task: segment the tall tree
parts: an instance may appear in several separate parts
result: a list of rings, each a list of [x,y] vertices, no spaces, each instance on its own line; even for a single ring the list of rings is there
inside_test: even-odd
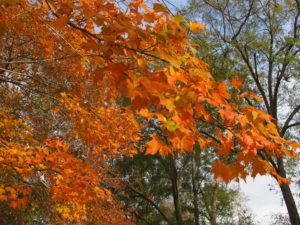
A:
[[[263,100],[261,104],[248,100],[249,105],[255,105],[261,108],[271,115],[280,136],[290,138],[297,138],[298,133],[295,129],[299,126],[299,86],[299,46],[300,24],[299,20],[300,12],[300,4],[298,0],[292,1],[259,0],[245,1],[235,1],[193,0],[189,2],[190,6],[186,11],[191,17],[199,19],[206,23],[208,28],[206,37],[202,38],[209,51],[206,52],[202,51],[201,55],[208,60],[212,72],[216,77],[223,73],[223,79],[235,74],[242,76],[248,81],[244,88],[249,88],[254,90],[261,96]],[[293,195],[288,184],[281,184],[280,188],[289,213],[290,219],[292,224],[300,224],[299,214],[297,208]],[[276,157],[266,157],[270,164],[282,177],[289,177],[286,173],[286,164],[289,162],[283,158],[275,156]]]

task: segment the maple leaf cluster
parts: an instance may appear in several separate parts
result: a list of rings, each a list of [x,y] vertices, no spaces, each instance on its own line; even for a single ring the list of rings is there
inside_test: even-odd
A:
[[[2,88],[4,93],[13,93],[27,103],[17,109],[22,113],[15,115],[10,111],[15,107],[3,100],[3,104],[9,109],[1,108],[0,115],[0,157],[1,175],[6,181],[0,183],[0,201],[9,201],[14,208],[26,205],[31,199],[32,186],[42,186],[48,192],[55,211],[63,219],[80,223],[94,221],[106,224],[130,224],[130,218],[121,210],[122,206],[113,196],[106,186],[121,185],[120,182],[110,183],[105,179],[111,171],[110,159],[134,155],[139,149],[137,145],[143,124],[138,121],[139,116],[149,120],[156,118],[161,133],[152,135],[152,140],[148,142],[145,153],[165,155],[192,151],[195,144],[199,144],[202,150],[216,149],[219,159],[212,165],[217,181],[221,178],[227,183],[234,179],[245,179],[249,171],[252,176],[269,173],[277,178],[279,183],[288,182],[278,175],[267,159],[273,156],[296,156],[297,143],[287,141],[280,137],[272,117],[252,106],[240,106],[235,100],[243,101],[247,98],[260,99],[256,95],[239,91],[243,81],[235,77],[231,81],[231,85],[215,81],[208,71],[207,64],[197,57],[194,45],[189,41],[188,32],[200,32],[206,27],[196,22],[187,22],[182,16],[172,16],[164,6],[158,2],[149,6],[141,0],[119,2],[110,0],[102,1],[79,0],[35,1],[18,0],[1,3],[0,26],[1,41],[5,47],[11,42],[9,57],[1,57],[1,83],[7,84]],[[41,108],[47,103],[47,111],[54,123],[43,125],[51,118],[36,116],[34,109]],[[34,96],[43,96],[44,101],[37,106],[36,100],[28,101]],[[44,135],[40,134],[47,128],[49,132]],[[204,130],[209,127],[209,134]],[[14,40],[8,43],[9,37]]]

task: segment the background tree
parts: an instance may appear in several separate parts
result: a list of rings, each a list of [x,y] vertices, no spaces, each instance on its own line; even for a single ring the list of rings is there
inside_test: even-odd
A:
[[[146,157],[142,154],[134,157],[122,160],[117,165],[122,172],[120,174],[123,178],[126,192],[121,195],[126,207],[132,211],[137,219],[137,224],[213,224],[244,224],[254,224],[251,214],[246,210],[242,204],[237,207],[236,206],[240,200],[239,191],[227,187],[223,184],[216,183],[211,172],[211,163],[205,162],[203,159],[197,163],[201,162],[201,166],[197,165],[197,175],[193,178],[192,162],[191,155],[184,155],[175,159],[176,170],[171,171],[173,161],[169,158],[158,156]],[[175,171],[178,179],[178,189],[177,196],[179,196],[179,206],[174,200],[174,192],[175,188],[174,175]],[[180,209],[178,213],[178,206]]]
[[[281,214],[276,214],[272,216],[272,220],[270,224],[271,225],[289,225],[290,223],[289,217],[287,215]]]
[[[201,151],[198,145],[194,146],[193,153],[177,154],[173,156],[159,156],[161,155],[149,156],[145,156],[145,143],[150,140],[150,135],[154,133],[161,134],[159,126],[156,119],[151,119],[144,129],[142,141],[139,145],[140,147],[140,153],[131,158],[124,158],[120,161],[116,161],[116,167],[119,172],[117,177],[122,177],[125,185],[125,193],[119,194],[121,199],[125,202],[126,207],[132,211],[137,220],[137,224],[209,224],[213,225],[220,224],[226,225],[233,224],[254,224],[252,217],[243,204],[238,189],[229,188],[223,183],[216,182],[211,171],[213,163],[216,157],[216,152],[212,148],[208,151]]]

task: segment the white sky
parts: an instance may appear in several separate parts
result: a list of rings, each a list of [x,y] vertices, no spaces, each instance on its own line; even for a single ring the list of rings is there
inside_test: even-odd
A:
[[[250,177],[248,178],[246,183],[242,181],[239,185],[242,191],[246,196],[247,200],[246,204],[253,213],[255,220],[258,225],[270,225],[271,219],[271,214],[282,213],[287,213],[287,211],[281,196],[282,196],[278,186],[273,179],[269,176],[259,176],[254,179]],[[183,6],[187,4],[187,0],[169,0],[173,4],[177,6]],[[270,190],[270,184],[276,189],[278,193],[274,190]]]
[[[258,225],[269,225],[271,220],[270,216],[279,213],[287,213],[287,211],[283,201],[282,202],[281,193],[278,186],[273,179],[269,176],[259,176],[254,179],[250,177],[248,178],[246,183],[242,181],[239,185],[241,189],[245,194],[248,199],[247,200],[246,204],[252,211],[255,217],[255,219]],[[277,190],[270,190],[270,184]]]

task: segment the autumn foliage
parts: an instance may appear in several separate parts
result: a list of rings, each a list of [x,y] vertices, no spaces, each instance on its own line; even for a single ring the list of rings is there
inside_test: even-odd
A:
[[[202,150],[217,149],[218,159],[212,167],[217,180],[222,179],[227,183],[234,179],[244,179],[249,172],[252,176],[269,173],[281,183],[287,181],[279,176],[267,159],[276,156],[294,157],[298,144],[281,138],[271,116],[252,106],[245,104],[247,98],[261,100],[254,93],[241,91],[242,80],[233,76],[230,86],[224,82],[216,82],[208,71],[205,62],[195,56],[196,46],[189,41],[188,32],[200,32],[206,27],[196,22],[189,22],[179,15],[172,16],[164,6],[158,2],[148,5],[141,0],[127,1],[58,0],[54,1],[5,0],[0,2],[1,63],[0,70],[1,95],[12,99],[0,101],[0,164],[1,170],[0,201],[7,202],[14,208],[34,203],[31,193],[36,188],[43,188],[49,195],[48,200],[56,222],[68,221],[77,223],[96,222],[100,224],[130,224],[131,220],[122,209],[122,205],[114,197],[109,187],[122,186],[122,182],[106,179],[113,171],[109,162],[114,158],[133,155],[142,148],[138,146],[141,128],[145,125],[140,118],[156,120],[161,132],[152,136],[145,149],[145,154],[179,154],[192,151],[195,144],[199,144]],[[42,116],[38,114],[44,106],[46,112]],[[209,128],[208,134],[203,128]]]

